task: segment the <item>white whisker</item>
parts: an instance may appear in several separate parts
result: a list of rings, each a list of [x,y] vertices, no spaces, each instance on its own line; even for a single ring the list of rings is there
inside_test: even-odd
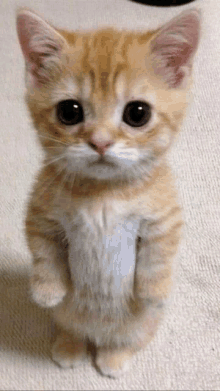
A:
[[[61,155],[57,157],[53,159],[52,159],[45,164],[44,162],[44,167],[45,167],[59,161],[63,160],[65,157],[65,155]]]
[[[40,135],[39,136],[39,137],[45,139],[53,141],[57,143],[59,143],[63,145],[69,146],[69,144],[64,142],[61,142],[61,141],[51,137],[47,137]]]
[[[47,146],[47,149],[51,148],[52,149],[63,149],[63,147],[61,146],[55,146],[57,147],[53,146]]]
[[[51,185],[62,172],[63,171],[65,170],[63,168],[59,170],[56,174],[57,175],[52,176],[52,179],[48,182],[46,182],[46,186],[43,186],[43,191],[42,191],[38,194],[37,195],[37,201],[45,192],[46,191],[47,191]]]

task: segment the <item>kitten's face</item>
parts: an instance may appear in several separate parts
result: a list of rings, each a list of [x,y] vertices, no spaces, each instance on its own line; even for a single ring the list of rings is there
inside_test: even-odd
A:
[[[67,172],[100,180],[124,179],[129,180],[148,176],[169,147],[183,116],[186,104],[189,80],[186,69],[187,61],[182,60],[182,68],[173,54],[165,61],[161,56],[160,41],[158,58],[153,56],[154,34],[119,32],[112,29],[107,29],[88,34],[79,34],[49,31],[50,39],[46,42],[47,52],[41,48],[35,49],[38,56],[38,64],[33,55],[33,51],[28,48],[23,49],[26,58],[29,50],[32,63],[29,67],[27,102],[39,133],[41,142],[50,160]],[[55,52],[51,54],[54,49],[50,43],[53,37],[53,46],[57,45]],[[160,69],[164,60],[164,68]],[[24,25],[25,16],[22,21]]]

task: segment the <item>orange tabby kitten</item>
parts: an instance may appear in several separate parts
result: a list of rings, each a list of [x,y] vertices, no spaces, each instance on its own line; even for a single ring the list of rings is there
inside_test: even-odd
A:
[[[172,261],[177,249],[181,233],[182,219],[172,175],[164,157],[178,132],[186,108],[191,80],[192,61],[198,45],[200,17],[196,10],[186,11],[157,31],[141,32],[120,31],[110,28],[89,32],[71,32],[55,29],[30,10],[24,9],[18,12],[17,25],[19,39],[26,63],[27,87],[26,100],[46,156],[44,165],[38,176],[29,205],[26,223],[27,238],[34,259],[30,285],[33,299],[42,307],[52,308],[54,318],[61,329],[52,349],[53,359],[63,367],[74,366],[86,357],[86,342],[91,341],[97,347],[96,364],[103,375],[117,377],[129,368],[129,363],[134,353],[147,344],[155,334],[171,287]]]

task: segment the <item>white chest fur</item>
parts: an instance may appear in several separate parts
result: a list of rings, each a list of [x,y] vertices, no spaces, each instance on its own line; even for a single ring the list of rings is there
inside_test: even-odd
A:
[[[133,286],[136,258],[136,242],[138,234],[139,224],[138,218],[121,213],[113,208],[107,208],[104,204],[99,208],[78,207],[71,216],[62,216],[62,224],[66,232],[69,243],[69,264],[75,288],[79,292],[86,288],[96,296],[102,298],[107,297],[113,299],[120,296],[126,296],[133,290]]]

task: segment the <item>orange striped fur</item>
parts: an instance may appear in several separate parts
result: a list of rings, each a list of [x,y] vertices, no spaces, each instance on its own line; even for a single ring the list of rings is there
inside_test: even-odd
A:
[[[104,375],[116,377],[126,370],[133,354],[148,343],[155,334],[167,298],[171,289],[172,273],[172,263],[181,235],[182,219],[172,174],[166,162],[166,154],[179,131],[188,101],[191,78],[191,63],[197,44],[199,17],[197,11],[189,11],[157,31],[147,32],[120,31],[110,28],[87,32],[71,32],[55,29],[31,11],[25,9],[18,12],[18,34],[26,62],[27,76],[27,89],[26,100],[42,146],[45,152],[45,161],[35,183],[29,203],[26,224],[26,231],[29,247],[33,255],[33,265],[30,287],[33,299],[41,306],[51,308],[55,320],[62,329],[53,347],[53,359],[64,367],[75,365],[85,357],[87,339],[95,344],[97,349],[96,364]],[[127,102],[146,101],[151,107],[151,119],[142,127],[133,127],[122,120],[122,114]],[[84,111],[84,120],[77,124],[68,126],[60,121],[57,116],[58,102],[71,99],[81,103]],[[97,165],[98,153],[94,146],[111,144],[104,157],[105,162]],[[194,41],[183,47],[189,38],[184,31],[190,28],[195,36]],[[169,41],[175,34],[175,27],[177,36],[175,43]],[[180,24],[183,32],[180,39]],[[164,58],[170,49],[169,58]]]

